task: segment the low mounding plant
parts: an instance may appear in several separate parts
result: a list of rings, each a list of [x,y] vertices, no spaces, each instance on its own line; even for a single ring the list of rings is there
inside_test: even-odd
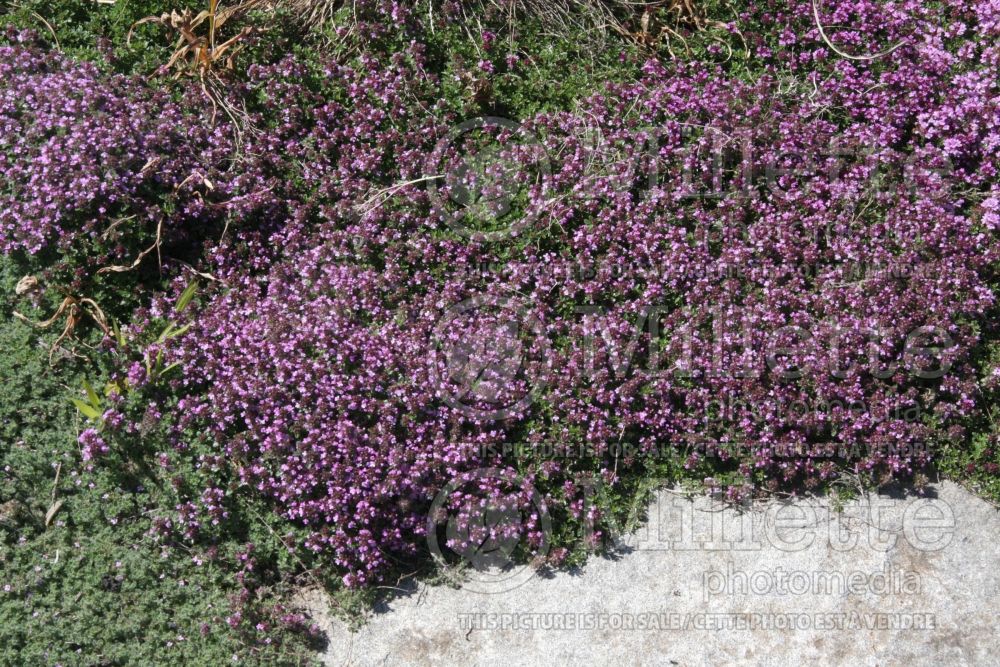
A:
[[[227,284],[192,317],[190,331],[162,353],[183,366],[184,409],[211,431],[241,487],[268,497],[284,519],[306,531],[301,547],[341,568],[349,586],[377,582],[399,559],[423,552],[428,510],[441,488],[485,468],[505,471],[539,492],[563,534],[581,536],[605,516],[593,490],[684,467],[736,501],[761,484],[777,491],[810,488],[852,473],[883,481],[918,476],[938,448],[961,437],[961,421],[977,409],[977,378],[971,360],[980,322],[995,301],[990,287],[996,255],[997,96],[991,85],[998,47],[988,39],[951,50],[949,41],[969,24],[995,36],[998,7],[988,3],[940,8],[830,2],[817,7],[825,21],[855,28],[825,30],[825,39],[861,53],[903,43],[879,59],[845,60],[826,46],[809,7],[774,8],[782,43],[802,45],[777,57],[762,40],[747,46],[773,63],[758,81],[744,82],[708,65],[647,63],[641,82],[609,86],[570,114],[542,114],[509,128],[425,113],[439,83],[426,72],[418,43],[389,62],[366,59],[357,67],[329,66],[326,102],[304,107],[290,101],[308,98],[293,61],[253,72],[305,133],[289,153],[305,166],[300,185],[314,202],[272,237],[250,270],[222,259]],[[546,542],[541,523],[532,519],[516,529],[530,549]],[[502,165],[518,166],[512,194]],[[493,498],[501,488],[484,481],[479,492]],[[469,545],[453,534],[448,545],[459,551]]]
[[[281,157],[259,152],[238,153],[236,136],[231,125],[212,124],[210,103],[197,90],[178,100],[134,77],[104,75],[95,65],[75,61],[39,46],[32,35],[14,32],[6,36],[11,45],[0,46],[0,170],[5,186],[0,192],[0,251],[26,258],[26,265],[45,267],[37,278],[49,286],[59,286],[74,300],[93,297],[94,283],[122,274],[156,275],[168,260],[197,258],[201,242],[218,240],[233,220],[256,215],[281,219],[283,203],[275,178]]]

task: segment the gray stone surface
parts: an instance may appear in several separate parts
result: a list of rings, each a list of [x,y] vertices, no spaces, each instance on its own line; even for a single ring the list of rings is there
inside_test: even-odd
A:
[[[875,496],[847,503],[841,514],[831,511],[828,499],[761,504],[741,513],[701,499],[693,503],[670,491],[659,494],[642,529],[621,539],[623,549],[613,558],[592,557],[580,571],[538,575],[534,571],[472,572],[463,588],[414,584],[412,590],[391,600],[356,633],[329,616],[321,593],[304,593],[304,601],[330,638],[324,661],[330,665],[803,665],[1000,665],[1000,570],[998,566],[1000,517],[996,509],[952,483],[934,485],[928,498]]]

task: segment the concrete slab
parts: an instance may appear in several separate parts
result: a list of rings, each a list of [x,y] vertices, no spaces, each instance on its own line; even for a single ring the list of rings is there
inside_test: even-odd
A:
[[[321,593],[306,594],[305,603],[330,638],[324,659],[327,665],[800,665],[811,661],[826,665],[1000,665],[1000,515],[996,509],[953,483],[940,483],[924,497],[870,496],[845,504],[841,513],[832,510],[829,498],[759,504],[742,513],[702,498],[692,502],[669,490],[659,493],[641,530],[623,537],[616,556],[591,558],[581,570],[544,575],[529,569],[475,571],[461,588],[415,584],[410,594],[393,598],[356,633],[330,615]]]

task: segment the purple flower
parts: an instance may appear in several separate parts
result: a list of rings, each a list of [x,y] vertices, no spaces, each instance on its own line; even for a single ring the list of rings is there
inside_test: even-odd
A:
[[[96,430],[91,427],[82,431],[78,438],[78,442],[82,448],[82,457],[84,461],[89,461],[109,453],[110,449]]]

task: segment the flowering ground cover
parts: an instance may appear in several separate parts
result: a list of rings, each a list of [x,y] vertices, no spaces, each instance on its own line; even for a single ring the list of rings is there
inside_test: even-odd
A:
[[[131,46],[124,33],[146,10],[73,6],[50,36],[24,8],[0,41],[0,212],[5,338],[0,534],[6,659],[68,664],[126,664],[137,659],[273,662],[306,659],[317,631],[289,600],[303,586],[325,586],[351,614],[404,574],[530,561],[535,568],[571,565],[611,543],[615,531],[656,482],[678,481],[738,503],[766,494],[848,493],[868,485],[922,485],[942,471],[996,495],[998,457],[990,410],[997,386],[994,326],[1000,165],[1000,3],[825,0],[813,3],[710,4],[674,43],[654,40],[646,18],[640,37],[595,52],[586,39],[552,40],[544,15],[448,2],[429,15],[395,2],[364,2],[304,36],[289,13],[252,38],[233,70],[170,74],[153,25],[143,25]],[[120,604],[136,610],[134,625],[98,629],[93,611]],[[251,26],[275,19],[263,8],[243,18]]]

